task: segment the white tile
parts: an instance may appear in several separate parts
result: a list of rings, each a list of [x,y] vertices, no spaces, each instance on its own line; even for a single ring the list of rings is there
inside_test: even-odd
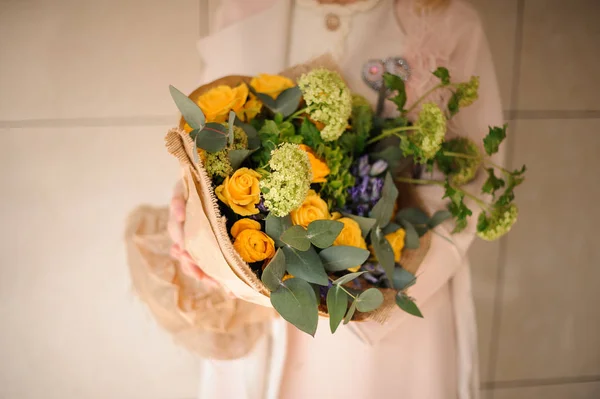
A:
[[[525,0],[522,56],[521,57],[521,74],[519,90],[519,110],[596,110],[600,108],[600,93],[597,75],[600,65],[600,25],[598,21],[600,17],[600,3],[596,0]]]
[[[195,46],[199,33],[199,2],[195,0],[176,0],[167,2],[158,0],[99,0],[23,0],[2,2],[0,17],[0,93],[0,120],[117,117],[136,115],[174,115],[176,111],[169,94],[168,85],[172,84],[186,92],[195,88],[199,82],[199,59]]]
[[[600,271],[600,247],[597,241],[598,233],[600,185],[598,181],[600,138],[600,120],[539,120],[535,121],[517,121],[514,138],[514,167],[526,162],[528,169],[525,184],[517,189],[516,200],[520,210],[519,221],[507,237],[501,325],[496,370],[496,380],[505,381],[528,379],[573,377],[600,374],[600,315],[598,311]]]
[[[511,100],[513,79],[515,40],[517,25],[517,0],[469,0],[479,12],[481,17],[491,50],[500,90],[503,108],[507,110],[512,108]]]
[[[588,383],[579,383],[559,385],[554,385],[531,387],[497,389],[493,394],[493,399],[595,399],[600,397],[600,382],[590,382]]]
[[[179,170],[176,160],[167,153],[162,140],[168,127],[139,127],[6,129],[1,132],[0,158],[2,197],[0,240],[0,358],[0,398],[158,399],[195,397],[198,375],[198,360],[173,344],[170,336],[156,326],[148,311],[133,295],[126,260],[123,236],[126,216],[138,203],[167,204]]]

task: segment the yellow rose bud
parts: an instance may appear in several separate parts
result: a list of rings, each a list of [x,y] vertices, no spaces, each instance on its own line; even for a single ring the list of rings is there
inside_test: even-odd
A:
[[[395,262],[399,263],[404,246],[405,242],[405,236],[406,234],[404,229],[399,229],[392,233],[386,235],[385,237],[388,241],[393,249]]]
[[[362,232],[358,223],[352,219],[346,217],[343,217],[337,220],[338,221],[344,224],[344,226],[342,230],[332,245],[337,246],[341,246],[339,245],[358,247],[358,248],[367,249],[366,242],[362,236]],[[348,269],[349,271],[354,272],[358,271],[361,265],[356,266]]]
[[[246,102],[249,91],[247,85],[243,83],[234,88],[224,85],[218,86],[201,95],[198,99],[197,103],[204,113],[206,118],[206,122],[225,122],[228,118],[229,111],[239,112]]]
[[[329,220],[330,216],[327,204],[314,190],[309,190],[308,194],[302,205],[290,213],[293,225],[300,225],[306,228],[312,221],[319,220]]]
[[[261,230],[261,226],[259,222],[251,219],[243,218],[245,219],[241,219],[234,223],[231,229],[231,233],[232,237],[236,238],[240,233],[246,229]]]
[[[238,118],[244,122],[249,122],[255,118],[260,111],[262,107],[262,103],[251,93],[248,100],[242,108],[237,114]]]
[[[244,216],[254,215],[260,212],[255,206],[260,202],[260,193],[259,182],[260,174],[248,168],[240,168],[231,176],[226,178],[224,182],[219,186],[215,190],[217,197],[237,214]]]
[[[255,229],[245,229],[238,233],[233,245],[244,261],[250,263],[262,261],[273,257],[275,253],[275,248],[273,240],[263,232]]]
[[[268,95],[274,99],[283,91],[287,89],[295,86],[293,81],[285,77],[277,75],[260,74],[256,77],[252,78],[250,84],[254,89],[257,93],[263,93]]]
[[[327,181],[326,176],[329,176],[330,170],[326,162],[317,157],[313,150],[307,145],[302,144],[298,146],[309,155],[308,156],[311,165],[313,177],[312,183],[321,183]]]

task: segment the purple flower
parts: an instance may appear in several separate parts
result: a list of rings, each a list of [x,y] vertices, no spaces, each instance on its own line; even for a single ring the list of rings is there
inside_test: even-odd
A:
[[[368,204],[359,204],[356,208],[358,216],[366,217],[368,215],[370,208]]]
[[[381,197],[381,192],[384,184],[384,180],[381,178],[371,178],[371,185],[372,187],[370,201],[377,200]]]
[[[265,212],[265,213],[269,211],[267,207],[266,207],[264,203],[264,199],[261,194],[261,196],[260,201],[258,205],[257,204],[257,209],[261,212]]]
[[[376,176],[381,174],[382,173],[387,169],[388,165],[387,161],[382,160],[378,160],[371,166],[369,174],[372,176]]]
[[[362,177],[368,175],[371,168],[369,164],[369,160],[368,155],[364,155],[359,158],[358,167],[358,176]]]
[[[369,177],[365,176],[361,178],[358,188],[359,186],[360,200],[364,201],[368,201],[369,197],[368,189],[369,187]]]

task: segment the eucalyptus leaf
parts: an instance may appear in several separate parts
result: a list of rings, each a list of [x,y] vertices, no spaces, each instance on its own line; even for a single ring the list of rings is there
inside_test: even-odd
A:
[[[356,221],[359,225],[363,237],[364,239],[375,225],[377,221],[376,219],[372,218],[363,217],[355,215],[349,214],[344,213],[344,216]]]
[[[357,305],[356,300],[354,300],[351,305],[346,314],[344,318],[343,324],[345,325],[349,323],[351,320],[356,310]]]
[[[404,208],[397,213],[396,218],[398,220],[402,220],[400,219],[406,220],[412,224],[427,224],[430,218],[421,210],[417,208]]]
[[[169,87],[170,93],[178,109],[189,126],[193,129],[197,129],[202,130],[205,123],[205,115],[197,104],[180,91],[171,85]]]
[[[406,233],[405,238],[405,248],[410,249],[415,249],[419,248],[420,244],[419,235],[416,230],[414,226],[409,222],[405,220],[400,220],[401,225],[404,227]]]
[[[271,291],[276,291],[281,285],[283,276],[285,275],[286,267],[285,255],[281,249],[278,249],[274,256],[267,265],[263,271],[261,279],[267,288]]]
[[[319,255],[323,262],[323,265],[327,271],[331,272],[340,271],[355,267],[363,264],[368,258],[370,254],[367,250],[351,246],[332,246],[321,251]]]
[[[277,312],[287,321],[295,326],[302,331],[314,336],[318,322],[318,314],[317,299],[312,287],[304,280],[297,278],[292,278],[287,280],[275,291],[271,293],[270,299],[271,303]]]
[[[332,333],[335,333],[339,325],[343,319],[346,312],[348,308],[348,296],[339,286],[335,286],[328,290],[326,299],[327,307],[329,315],[330,321],[330,328]]]
[[[270,96],[266,94],[262,93],[254,92],[254,93],[261,102],[270,110],[274,113],[278,113],[275,111],[276,107],[276,103],[274,99]]]
[[[276,104],[277,112],[281,113],[284,117],[288,117],[294,113],[298,107],[300,100],[302,96],[302,93],[298,86],[293,87],[285,90],[276,98]]]
[[[379,289],[375,288],[370,288],[360,294],[356,299],[357,307],[358,311],[363,312],[368,312],[372,311],[376,309],[383,303],[384,299],[383,295]]]
[[[217,123],[207,123],[201,131],[196,135],[195,140],[197,147],[201,148],[209,152],[217,152],[221,150],[226,147],[227,143],[227,128],[221,124]]]
[[[382,231],[384,235],[390,234],[395,232],[402,227],[395,223],[389,223]]]
[[[292,223],[290,215],[286,215],[285,217],[277,217],[270,214],[265,220],[266,228],[265,226],[265,231],[268,236],[273,239],[277,247],[282,247],[286,245],[279,239],[285,230],[292,226]]]
[[[255,150],[238,149],[234,150],[228,150],[228,156],[229,160],[234,171],[240,168],[242,164]]]
[[[234,141],[234,124],[236,117],[236,115],[234,111],[230,111],[229,113],[228,124],[228,131],[229,145],[233,147]]]
[[[359,271],[361,272],[356,272],[350,273],[339,278],[334,281],[333,282],[334,285],[342,285],[347,283],[348,282],[353,280],[361,275],[368,272],[364,271]]]
[[[420,237],[424,236],[429,230],[429,228],[428,226],[418,225],[419,226],[414,226],[419,236]]]
[[[395,205],[398,195],[398,191],[390,173],[387,172],[382,190],[382,195],[380,199],[371,211],[370,216],[376,219],[379,226],[383,228],[391,221]]]
[[[281,241],[290,246],[300,251],[307,251],[311,247],[311,243],[307,237],[307,233],[303,226],[298,225],[294,225],[287,229],[281,236]]]
[[[344,224],[338,221],[328,220],[315,220],[308,225],[307,232],[307,237],[313,245],[319,248],[326,248],[332,245],[335,240],[339,235],[344,227]]]
[[[393,285],[393,273],[395,265],[394,253],[392,248],[390,244],[383,234],[380,229],[373,229],[370,236],[372,245],[377,259],[384,270],[389,282]]]
[[[394,270],[393,279],[394,283],[394,287],[399,290],[404,290],[415,284],[416,280],[416,276],[404,269],[397,266]]]
[[[322,262],[321,259],[313,247],[311,247],[306,251],[300,251],[288,246],[282,247],[286,259],[287,271],[294,276],[300,278],[309,282],[324,286],[327,286],[329,281]]]
[[[446,220],[451,218],[453,216],[452,215],[449,211],[445,210],[440,210],[442,211],[437,211],[431,218],[428,223],[428,227],[432,229],[434,228]]]
[[[419,309],[413,300],[404,293],[399,293],[396,297],[396,302],[399,307],[406,312],[412,315],[423,318],[423,316]]]

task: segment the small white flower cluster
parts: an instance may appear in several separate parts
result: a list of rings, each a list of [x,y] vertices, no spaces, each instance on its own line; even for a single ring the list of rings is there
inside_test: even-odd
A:
[[[433,159],[441,147],[446,133],[446,119],[442,111],[435,103],[424,103],[420,112],[416,124],[419,129],[410,135],[410,141],[414,144],[421,150],[423,158],[427,160]]]
[[[352,110],[352,99],[351,92],[338,73],[325,69],[316,69],[302,76],[298,81],[298,85],[303,94],[303,97],[309,109],[309,114],[311,119],[324,125],[324,127],[321,131],[321,136],[324,141],[332,141],[338,139],[346,129]]]
[[[492,212],[487,221],[487,226],[482,231],[478,231],[477,235],[481,238],[488,241],[493,241],[508,233],[516,221],[518,214],[518,209],[516,205],[510,204],[508,206],[497,208]],[[485,215],[480,216],[485,218]]]
[[[293,210],[299,207],[304,201],[308,193],[312,179],[312,171],[309,159],[307,153],[301,149],[297,144],[285,143],[273,150],[269,164],[272,172],[260,181],[260,185],[264,200],[264,204],[274,216],[282,217],[287,215]]]

